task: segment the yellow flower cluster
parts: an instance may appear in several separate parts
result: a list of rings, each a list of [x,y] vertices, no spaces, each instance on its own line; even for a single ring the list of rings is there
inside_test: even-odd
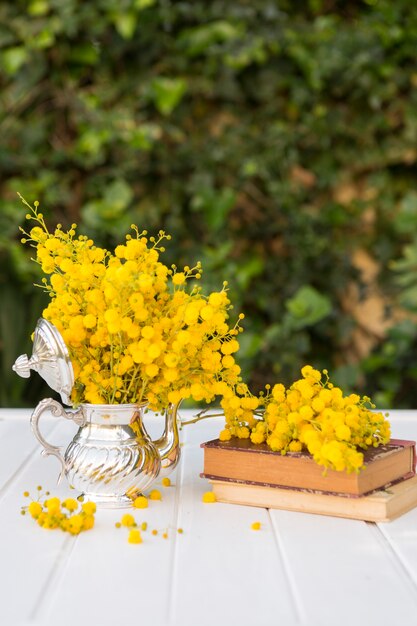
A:
[[[307,451],[319,465],[339,471],[358,472],[363,466],[363,454],[358,450],[387,443],[390,438],[390,425],[385,416],[372,410],[376,407],[371,404],[369,398],[352,394],[345,396],[341,389],[330,383],[326,369],[322,373],[308,365],[301,370],[302,378],[296,381],[287,389],[281,384],[274,385],[272,389],[267,386],[267,394],[258,398],[251,395],[246,386],[241,384],[237,386],[235,392],[223,397],[222,404],[226,418],[226,427],[220,434],[220,439],[227,440],[234,436],[241,438],[250,438],[254,444],[266,443],[271,449],[282,453]]]
[[[39,500],[34,500],[26,507],[22,507],[22,514],[28,512],[31,516],[42,527],[48,529],[60,529],[71,534],[76,535],[83,531],[89,530],[93,528],[95,519],[94,515],[96,511],[96,504],[90,501],[81,503],[71,497],[61,502],[59,498],[55,497],[49,497],[42,502]],[[25,491],[24,496],[29,497],[29,493]]]
[[[75,383],[72,400],[75,404],[84,402],[116,404],[148,402],[151,409],[158,410],[187,398],[208,403],[240,381],[240,369],[233,356],[238,350],[239,321],[231,327],[228,322],[231,305],[224,282],[222,290],[204,296],[196,284],[188,288],[189,280],[198,281],[201,277],[201,266],[199,262],[193,268],[187,267],[180,271],[174,266],[168,267],[159,260],[163,241],[171,238],[160,230],[158,238],[148,237],[133,224],[124,244],[116,247],[113,253],[95,246],[93,241],[85,236],[77,236],[75,223],[66,233],[59,224],[51,234],[36,203],[33,209],[24,201],[31,211],[25,217],[36,224],[21,239],[36,248],[36,259],[46,276],[42,282],[51,299],[43,314],[61,333],[69,351],[75,374]]]

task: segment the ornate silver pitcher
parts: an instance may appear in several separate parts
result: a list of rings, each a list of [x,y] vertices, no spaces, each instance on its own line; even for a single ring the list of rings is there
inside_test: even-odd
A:
[[[34,434],[43,447],[42,455],[55,455],[62,465],[59,480],[64,474],[72,487],[105,506],[121,506],[130,504],[132,499],[144,490],[157,478],[167,476],[179,462],[180,450],[177,417],[178,405],[169,406],[165,413],[165,427],[162,436],[153,442],[147,433],[142,419],[147,404],[104,405],[82,404],[77,410],[67,410],[56,400],[48,398],[38,404],[31,417],[31,424]],[[21,376],[29,378],[31,369],[36,370],[46,381],[51,388],[59,392],[64,403],[69,404],[69,399],[74,382],[74,376],[68,352],[62,337],[56,328],[46,320],[40,319],[35,330],[32,357],[20,356],[12,368]],[[39,425],[40,416],[49,411],[54,416],[71,420],[79,426],[78,432],[64,452],[57,446],[49,444],[40,432]]]

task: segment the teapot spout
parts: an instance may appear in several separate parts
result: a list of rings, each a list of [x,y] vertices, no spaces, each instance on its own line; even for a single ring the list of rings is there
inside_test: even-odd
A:
[[[179,462],[180,456],[180,447],[177,417],[179,404],[173,404],[168,406],[165,412],[165,424],[164,431],[161,437],[153,442],[159,453],[161,461],[161,469],[159,475],[160,479],[169,475]]]

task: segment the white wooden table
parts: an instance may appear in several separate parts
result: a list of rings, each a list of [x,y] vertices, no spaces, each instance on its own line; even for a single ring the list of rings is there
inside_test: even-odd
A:
[[[23,491],[35,492],[38,484],[62,498],[75,495],[64,485],[55,487],[59,464],[55,458],[43,458],[29,425],[30,411],[0,409],[0,625],[69,626],[92,626],[141,624],[145,626],[290,626],[294,625],[319,626],[417,624],[417,508],[391,523],[378,525],[371,523],[298,513],[222,504],[203,504],[202,495],[210,487],[200,476],[203,458],[200,443],[216,437],[221,427],[222,419],[216,418],[183,428],[182,460],[169,488],[156,484],[163,496],[162,502],[150,502],[149,509],[132,511],[138,522],[147,521],[148,527],[141,545],[128,545],[126,528],[116,529],[115,524],[126,510],[99,510],[96,516],[96,527],[75,537],[63,532],[43,530],[28,516],[20,516],[20,507],[27,502]],[[390,417],[394,437],[417,439],[417,411],[392,411]],[[69,441],[75,432],[74,425],[60,420],[46,419],[44,431],[54,442]],[[253,521],[261,521],[261,531],[250,530]],[[161,538],[163,530],[168,528],[168,539]],[[157,536],[150,534],[153,527],[160,530]]]

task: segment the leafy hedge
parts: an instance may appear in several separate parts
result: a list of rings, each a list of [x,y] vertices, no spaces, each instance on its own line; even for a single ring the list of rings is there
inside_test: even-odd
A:
[[[412,406],[417,375],[415,310],[417,306],[417,237],[416,143],[417,127],[417,8],[408,0],[369,0],[365,2],[258,0],[173,2],[150,0],[13,0],[0,3],[0,290],[0,405],[33,404],[46,390],[16,378],[9,368],[17,355],[28,348],[28,336],[41,309],[41,296],[31,285],[37,273],[19,242],[18,229],[26,214],[16,195],[17,190],[30,201],[38,199],[52,223],[76,223],[103,244],[112,246],[133,221],[150,230],[165,229],[174,236],[166,257],[181,264],[202,260],[208,287],[215,287],[228,278],[236,308],[246,313],[246,330],[242,337],[242,364],[255,389],[279,379],[286,383],[296,377],[302,364],[327,367],[339,384],[372,394],[382,406]]]

